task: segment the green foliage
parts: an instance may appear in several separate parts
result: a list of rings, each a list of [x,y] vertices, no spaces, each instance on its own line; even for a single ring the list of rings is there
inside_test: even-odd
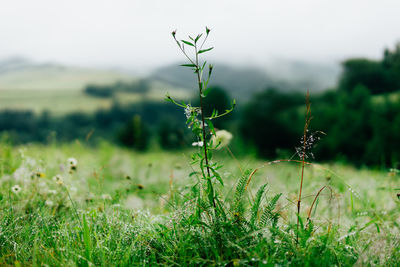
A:
[[[183,158],[180,153],[136,153],[106,144],[96,148],[75,144],[60,146],[39,146],[9,147],[7,154],[14,160],[13,167],[9,169],[3,167],[9,158],[2,155],[0,166],[4,171],[0,180],[0,215],[2,219],[0,223],[0,265],[19,265],[81,266],[192,265],[314,265],[328,266],[335,265],[373,264],[395,266],[399,259],[398,246],[398,206],[390,196],[391,190],[371,190],[371,185],[378,184],[384,188],[396,181],[398,175],[389,179],[386,172],[356,171],[352,168],[336,165],[331,167],[344,174],[343,180],[349,180],[358,185],[359,197],[354,196],[354,213],[349,208],[347,188],[340,190],[341,179],[333,183],[341,197],[340,224],[336,223],[336,208],[327,201],[321,201],[314,222],[299,228],[299,244],[295,242],[296,225],[292,223],[296,217],[284,213],[292,209],[287,197],[298,189],[296,181],[298,165],[271,166],[259,170],[248,185],[250,171],[242,175],[234,167],[234,160],[223,158],[225,167],[232,172],[231,176],[222,175],[225,186],[217,188],[220,210],[218,223],[214,222],[208,200],[204,199],[199,206],[203,215],[200,220],[195,214],[199,207],[196,196],[203,193],[197,184],[196,174],[186,177],[192,167],[182,164]],[[78,167],[75,173],[62,172],[59,168],[72,155],[78,159]],[[126,202],[133,196],[144,201],[150,212],[137,208],[130,209]],[[304,185],[308,193],[326,172],[315,168],[307,174],[314,174],[315,180]],[[32,179],[29,175],[30,171],[40,168],[47,176]],[[65,182],[60,186],[51,177],[60,172]],[[262,165],[262,161],[242,160],[250,163],[250,169]],[[278,177],[266,186],[262,178],[270,175]],[[9,189],[17,182],[23,189],[18,193],[14,193]],[[175,173],[172,184],[166,177],[171,169]],[[240,199],[241,211],[240,217],[236,212],[236,201]],[[273,193],[277,188],[283,189],[288,194]],[[149,162],[155,163],[149,175]],[[19,181],[7,177],[20,175]],[[139,190],[137,183],[144,183],[144,188]],[[237,182],[234,191],[228,188]],[[72,203],[65,189],[70,192]],[[365,211],[368,215],[356,215]],[[130,174],[128,179],[121,174]],[[21,175],[24,169],[28,175]],[[235,177],[242,177],[236,182]],[[103,197],[106,192],[110,197]]]
[[[245,193],[246,187],[247,182],[251,173],[250,169],[249,171],[248,169],[241,177],[238,182],[236,188],[234,198],[234,211],[236,216],[242,216],[244,211],[243,208],[243,198]]]
[[[393,52],[388,49],[385,50],[383,59],[378,61],[363,59],[352,59],[346,60],[343,64],[343,73],[339,83],[339,88],[348,92],[352,91],[357,85],[362,85],[368,88],[372,94],[378,94],[396,91],[400,90],[400,45],[398,44]]]
[[[400,228],[397,222],[399,214],[399,203],[393,194],[400,189],[394,187],[399,171],[393,168],[389,174],[350,170],[346,179],[319,164],[305,164],[305,153],[312,145],[313,134],[307,132],[311,117],[308,93],[306,104],[306,122],[304,128],[301,154],[302,172],[298,202],[311,203],[310,198],[301,197],[301,192],[314,190],[317,184],[325,184],[315,196],[318,213],[304,223],[300,212],[292,213],[293,195],[297,195],[298,166],[290,167],[291,160],[276,173],[271,167],[272,163],[283,163],[279,160],[268,163],[244,159],[246,170],[242,171],[241,162],[218,157],[214,152],[223,142],[217,142],[217,132],[213,125],[214,120],[230,113],[234,106],[206,114],[207,98],[211,96],[208,86],[213,67],[209,65],[207,78],[203,77],[206,64],[199,61],[199,55],[211,50],[202,48],[211,30],[206,28],[205,33],[178,42],[175,31],[171,34],[190,63],[184,65],[197,75],[199,106],[177,102],[167,94],[167,100],[184,109],[187,125],[193,132],[199,148],[192,156],[192,165],[182,168],[182,159],[173,154],[160,153],[153,158],[147,154],[124,150],[102,142],[95,150],[78,142],[60,147],[55,144],[47,147],[40,146],[12,147],[5,136],[0,145],[0,265],[29,266],[157,266],[161,265],[194,266],[309,266],[396,265],[400,259],[398,239]],[[328,121],[344,150],[349,146],[358,153],[364,153],[359,141],[348,142],[349,136],[373,133],[392,142],[397,140],[395,134],[381,132],[374,111],[369,90],[360,84],[349,93],[320,97],[331,105],[323,107],[329,116],[318,122],[322,125]],[[299,95],[283,94],[270,90],[257,96],[246,109],[246,121],[256,118],[269,126],[294,127],[293,134],[298,130],[293,120],[301,106]],[[119,138],[128,145],[141,150],[147,143],[148,132],[143,117],[152,120],[151,107],[143,106],[141,112],[126,111],[115,106],[110,113],[99,113],[94,120],[104,127],[111,126],[121,130]],[[175,126],[167,116],[163,119],[170,124],[159,130],[165,146],[172,145],[180,136],[170,139],[166,133]],[[397,105],[389,105],[379,111],[380,115],[398,121]],[[70,120],[87,127],[93,118],[72,114]],[[326,182],[331,190],[330,201],[323,201],[322,189],[326,188]],[[51,125],[51,118],[44,113],[40,125]],[[115,124],[115,117],[128,122],[121,128]],[[230,165],[231,174],[222,172],[222,163]],[[257,121],[242,125],[243,134],[248,134],[248,127]],[[188,55],[185,45],[194,49],[194,59]],[[347,183],[347,177],[353,177],[357,190]],[[385,145],[381,153],[393,156]],[[271,193],[274,186],[285,193]],[[369,114],[374,121],[372,125],[366,118]],[[374,153],[377,147],[372,144],[369,148]],[[254,196],[253,187],[259,188]],[[269,181],[269,187],[265,183],[265,176]],[[267,116],[277,116],[276,121]],[[304,175],[313,178],[303,180]],[[266,146],[268,152],[273,146]],[[235,185],[235,177],[240,177]]]
[[[204,99],[203,103],[204,105],[203,110],[206,117],[219,116],[217,115],[222,114],[231,109],[232,104],[230,98],[228,94],[222,87],[217,86],[213,86],[206,89],[204,93],[206,97]],[[229,124],[232,120],[232,112],[221,118],[217,118],[213,121],[213,125],[218,128],[226,129]],[[193,105],[197,106],[200,104],[198,99],[195,99],[192,101]]]
[[[104,98],[108,98],[113,97],[116,93],[120,92],[137,93],[144,93],[148,92],[150,88],[149,81],[145,80],[146,79],[142,79],[135,82],[128,83],[124,82],[117,82],[113,84],[109,85],[95,85],[91,84],[86,86],[84,90],[85,94],[95,97]]]
[[[344,90],[348,91],[352,91],[357,85],[361,85],[365,86],[370,89],[372,93],[376,94],[393,91],[397,89],[390,83],[388,75],[380,62],[366,59],[351,59],[344,62],[343,65],[344,70],[341,78],[339,87]]]
[[[173,117],[168,117],[161,120],[158,126],[157,133],[161,147],[164,149],[181,149],[187,146],[188,141],[186,140],[187,138],[184,127]]]
[[[149,142],[149,133],[146,126],[139,115],[136,115],[132,117],[132,118],[124,127],[119,134],[118,138],[121,143],[126,146],[134,148],[140,150],[145,150]]]
[[[275,89],[270,88],[254,96],[250,102],[246,106],[243,111],[240,127],[241,134],[248,142],[252,142],[256,147],[260,156],[272,158],[277,156],[277,149],[293,149],[296,144],[301,132],[302,122],[301,117],[296,108],[304,103],[304,97],[300,94],[296,94],[282,93]]]
[[[367,88],[363,86],[357,86],[352,92],[348,93],[324,94],[332,96],[327,101],[325,96],[314,100],[315,106],[313,123],[314,127],[328,133],[321,140],[315,148],[315,154],[318,159],[327,160],[337,158],[342,158],[359,165],[396,166],[399,161],[398,144],[399,140],[398,131],[398,126],[394,122],[398,119],[400,112],[400,102],[392,102],[387,99],[381,104],[374,103],[373,98]]]

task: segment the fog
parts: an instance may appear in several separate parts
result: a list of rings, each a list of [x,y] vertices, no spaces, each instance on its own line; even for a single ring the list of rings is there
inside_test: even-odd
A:
[[[209,42],[215,49],[209,55],[212,59],[231,63],[264,66],[281,59],[333,64],[350,57],[361,57],[380,58],[385,47],[393,47],[400,37],[398,30],[400,2],[385,0],[377,1],[357,0],[353,1],[343,0],[332,1],[320,0],[280,1],[242,1],[228,0],[216,1],[206,0],[202,1],[156,0],[137,1],[119,0],[108,1],[90,0],[83,1],[73,0],[65,1],[43,0],[30,1],[2,1],[0,12],[0,60],[12,56],[23,56],[34,60],[84,66],[95,66],[115,68],[144,70],[183,59],[170,35],[171,31],[177,29],[177,36],[186,38],[187,34],[195,34],[204,30],[205,25],[213,30]]]

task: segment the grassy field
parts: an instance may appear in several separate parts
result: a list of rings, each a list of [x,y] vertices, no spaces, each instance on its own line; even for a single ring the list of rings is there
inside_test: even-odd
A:
[[[0,266],[76,266],[187,265],[270,266],[275,265],[363,265],[396,266],[400,258],[400,202],[396,195],[400,187],[400,176],[396,170],[388,171],[358,170],[346,165],[311,164],[306,167],[302,203],[299,243],[295,243],[296,229],[296,199],[299,187],[300,163],[282,161],[266,162],[252,158],[233,159],[226,150],[216,151],[214,158],[224,166],[220,171],[224,185],[216,188],[226,212],[226,218],[220,220],[220,234],[211,231],[207,211],[201,225],[191,219],[197,207],[193,202],[193,191],[198,182],[197,174],[201,171],[191,163],[191,151],[138,153],[104,143],[93,149],[79,143],[46,146],[34,145],[14,147],[1,143],[0,214]],[[315,201],[308,223],[306,217],[316,195],[322,186],[326,186]],[[238,201],[238,192],[242,182],[246,181],[242,197]],[[254,204],[261,195],[260,213],[254,209]],[[259,188],[266,184],[265,194],[260,195]]]
[[[165,92],[169,91],[178,97],[185,99],[192,97],[186,88],[182,88],[172,87],[171,85],[155,81],[150,81],[150,90],[145,93],[126,93],[118,92],[114,98],[100,98],[91,96],[84,93],[85,87],[90,84],[99,85],[107,85],[122,82],[130,83],[135,81],[139,78],[126,73],[110,70],[92,69],[88,69],[76,67],[67,67],[59,65],[45,64],[41,65],[33,65],[18,69],[0,72],[0,110],[10,109],[15,110],[33,110],[36,114],[46,110],[55,116],[73,112],[93,112],[99,109],[106,109],[110,107],[115,100],[122,104],[136,103],[144,100],[159,101],[165,99]]]
[[[8,109],[17,110],[30,110],[37,113],[47,110],[53,115],[62,115],[73,112],[81,112],[90,113],[100,109],[109,109],[115,100],[122,104],[131,104],[146,100],[153,101],[163,101],[167,90],[181,98],[186,99],[190,97],[188,91],[182,88],[176,88],[156,82],[152,82],[152,87],[147,93],[131,93],[119,92],[112,98],[100,98],[87,95],[81,90],[60,89],[56,90],[52,89],[43,90],[35,89],[20,89],[16,90],[0,89],[0,110]]]
[[[91,69],[48,64],[42,65],[32,65],[3,72],[0,72],[0,92],[3,90],[31,90],[35,91],[39,90],[81,90],[88,84],[110,84],[117,81],[130,82],[135,78],[128,74],[111,70]]]

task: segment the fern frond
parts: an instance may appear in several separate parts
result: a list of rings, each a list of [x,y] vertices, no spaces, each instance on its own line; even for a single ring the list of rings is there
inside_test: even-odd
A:
[[[250,224],[253,228],[256,221],[263,194],[264,194],[267,184],[261,186],[257,192],[255,200],[251,209],[251,215]]]
[[[269,222],[267,221],[271,221],[273,226],[276,225],[278,219],[278,215],[272,211],[274,210],[277,203],[282,194],[283,193],[278,193],[270,200],[268,204],[265,208],[260,220],[260,226],[263,227]]]
[[[236,188],[234,196],[234,203],[233,208],[234,206],[234,212],[236,215],[237,216],[242,215],[243,211],[243,206],[242,202],[245,191],[248,178],[248,177],[250,174],[251,173],[250,170],[246,170],[239,180],[237,185]]]

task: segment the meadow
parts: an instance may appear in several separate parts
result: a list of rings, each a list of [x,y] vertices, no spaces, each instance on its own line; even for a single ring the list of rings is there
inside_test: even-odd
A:
[[[2,143],[0,199],[1,214],[0,235],[0,265],[7,266],[82,266],[177,265],[268,266],[272,264],[295,265],[362,265],[395,266],[399,259],[399,202],[395,193],[399,186],[399,173],[395,170],[388,172],[368,170],[358,170],[348,166],[337,164],[328,165],[312,164],[305,168],[303,207],[301,214],[304,224],[298,244],[295,237],[296,203],[301,165],[297,162],[267,162],[252,158],[233,158],[227,150],[219,150],[214,157],[224,165],[220,171],[225,185],[215,188],[223,198],[227,219],[236,230],[221,231],[223,247],[221,252],[206,225],[198,225],[189,219],[196,208],[193,204],[192,190],[198,182],[196,177],[201,171],[191,163],[191,150],[176,152],[157,151],[145,153],[134,152],[105,143],[95,148],[79,143],[47,146],[37,145],[15,147]],[[253,219],[255,224],[266,219],[266,225],[250,232],[250,225],[240,224],[253,214],[253,206],[259,194],[258,189],[266,185],[261,209]],[[239,215],[234,208],[240,182],[243,175],[247,182],[242,201],[243,211]],[[324,185],[327,189],[321,192],[315,203],[308,222],[306,217],[315,196]],[[276,217],[275,225],[271,225],[266,210]],[[234,235],[235,231],[246,231],[241,227],[249,227],[245,233]]]
[[[45,115],[38,127],[26,128],[22,125],[2,135],[0,145],[0,266],[297,266],[397,266],[400,259],[400,170],[386,167],[397,161],[396,125],[388,130],[379,126],[396,111],[397,93],[371,96],[368,87],[358,85],[347,92],[329,92],[316,100],[325,100],[316,109],[321,117],[313,120],[319,127],[338,122],[332,129],[333,134],[324,146],[336,152],[341,149],[352,157],[330,157],[320,162],[314,161],[313,150],[324,132],[311,130],[312,115],[309,91],[304,100],[301,94],[285,95],[271,88],[254,96],[245,109],[241,124],[229,117],[235,108],[236,100],[230,101],[221,89],[207,87],[214,67],[199,60],[199,55],[211,51],[213,47],[203,48],[211,29],[206,28],[204,33],[179,41],[174,30],[172,36],[189,63],[181,65],[195,73],[198,100],[193,100],[187,90],[171,87],[165,98],[173,108],[183,110],[177,118],[186,118],[185,130],[193,132],[189,140],[171,117],[164,120],[150,149],[144,146],[150,134],[134,109],[123,112],[119,106],[130,103],[155,102],[142,111],[142,116],[155,116],[153,107],[159,107],[159,113],[168,113],[160,106],[161,93],[169,89],[154,82],[141,93],[126,90],[118,83],[112,88],[102,86],[92,87],[91,95],[81,90],[57,90],[7,91],[7,97],[1,100],[5,108],[30,108],[37,113],[48,109],[62,124],[56,124],[51,139],[46,131],[42,132],[42,139],[26,139],[25,143],[13,143],[12,135],[22,132],[28,136],[51,125]],[[126,121],[122,128],[115,127],[120,138],[127,142],[118,144],[112,141],[111,135],[96,136],[96,140],[89,139],[98,132],[88,128],[90,120],[82,120],[78,138],[57,140],[56,131],[64,130],[73,133],[74,124],[66,122],[67,115],[76,110],[83,112],[70,117],[70,121],[78,121],[98,108],[103,109],[95,114],[97,129],[110,128],[117,119],[113,114],[118,114]],[[221,129],[220,117],[230,118],[233,129],[241,127],[243,137]],[[370,113],[380,104],[387,117]],[[367,144],[371,137],[364,134],[376,131],[378,138]],[[220,110],[212,106],[213,100],[224,105]],[[247,133],[252,146],[241,140]],[[114,105],[114,113],[106,114],[110,104]],[[275,155],[285,155],[289,157],[268,160]],[[369,162],[364,162],[364,151],[368,151]],[[193,48],[193,55],[188,55],[188,47]],[[352,78],[342,80],[352,85]],[[373,117],[371,121],[365,120],[366,115]],[[381,130],[389,132],[387,139]],[[358,163],[357,168],[350,163]]]
[[[165,91],[167,90],[184,99],[190,98],[191,94],[187,89],[181,88],[175,88],[170,85],[161,83],[153,80],[149,92],[120,92],[116,93],[114,97],[110,98],[103,98],[95,97],[85,94],[82,87],[61,89],[41,89],[37,88],[31,89],[24,89],[20,88],[14,89],[1,89],[0,110],[20,110],[24,111],[28,110],[38,114],[45,111],[49,112],[54,116],[59,116],[68,114],[72,112],[82,112],[86,114],[93,113],[98,110],[106,110],[110,108],[113,103],[117,102],[121,105],[132,104],[144,101],[152,101],[159,102],[163,101]]]

